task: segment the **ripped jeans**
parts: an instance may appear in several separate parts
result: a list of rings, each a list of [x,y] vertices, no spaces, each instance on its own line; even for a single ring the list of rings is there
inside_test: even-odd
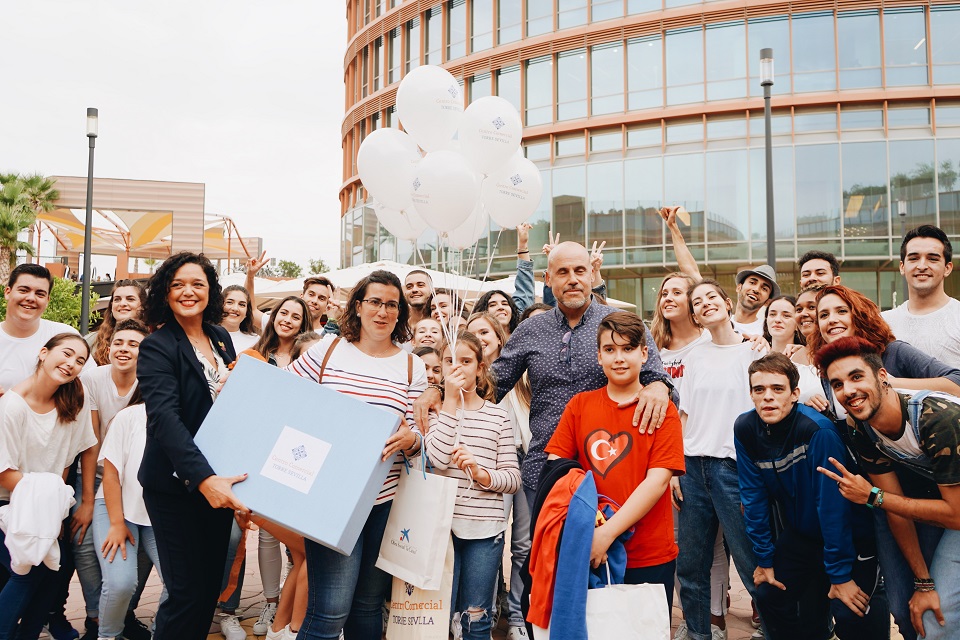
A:
[[[493,616],[492,611],[495,586],[503,557],[504,532],[493,537],[480,539],[462,539],[452,535],[455,554],[452,597],[454,622],[459,618],[463,640],[489,640],[491,636]]]

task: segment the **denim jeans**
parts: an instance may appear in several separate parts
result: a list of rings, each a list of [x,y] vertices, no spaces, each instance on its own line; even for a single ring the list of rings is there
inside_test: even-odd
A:
[[[710,640],[711,570],[718,527],[722,525],[726,542],[742,581],[752,598],[756,596],[752,576],[757,564],[745,527],[745,522],[742,514],[736,462],[732,459],[685,456],[686,475],[679,477],[683,499],[679,513],[677,575],[680,585],[680,598],[691,640]]]
[[[891,532],[886,515],[882,510],[876,509],[873,514],[876,530],[877,550],[891,612],[904,640],[917,640],[917,635],[910,621],[909,602],[914,593],[914,575]],[[944,532],[942,528],[916,522],[915,524],[920,549],[928,568],[932,569],[933,558]],[[923,620],[926,627],[927,616]],[[941,596],[941,609],[944,604]]]
[[[129,609],[130,601],[138,586],[138,566],[139,552],[142,548],[157,569],[162,582],[155,538],[152,527],[142,526],[124,521],[135,541],[126,545],[126,559],[117,551],[111,562],[100,553],[98,556],[103,580],[99,602],[99,636],[104,637],[118,637],[123,633],[125,617]],[[95,501],[92,535],[96,549],[101,549],[110,528],[110,520],[104,498]],[[168,598],[165,586],[158,602],[162,603]]]
[[[519,491],[511,496],[512,500],[513,523],[511,534],[511,564],[510,587],[507,600],[509,613],[508,618],[509,626],[523,627],[525,623],[521,607],[521,597],[523,590],[523,583],[520,573],[521,568],[529,553],[531,545],[530,526],[530,505],[527,501],[525,492]]]
[[[454,613],[452,618],[461,625],[463,640],[489,640],[491,636],[493,616],[493,595],[499,569],[503,558],[504,534],[501,533],[493,537],[480,539],[463,539],[453,536],[455,559],[451,601]]]
[[[17,622],[21,621],[19,632],[21,637],[35,638],[39,636],[57,592],[57,573],[52,571],[42,564],[33,568],[25,575],[19,575],[12,571],[10,555],[5,543],[5,534],[0,530],[0,564],[9,574],[8,580],[0,592],[0,640],[11,640],[17,632]],[[66,543],[60,538],[59,543],[62,550]]]
[[[392,502],[373,506],[351,555],[346,556],[305,538],[306,561],[308,576],[308,599],[306,616],[297,636],[298,640],[337,640],[342,629],[346,640],[381,640],[383,631],[382,605],[391,595],[392,577],[375,566]],[[488,596],[494,591],[491,584]]]
[[[102,578],[99,560],[99,554],[94,544],[91,523],[84,536],[82,543],[78,542],[80,534],[79,530],[71,539],[76,572],[80,582],[86,609],[86,616],[90,618],[97,618],[101,593]],[[82,494],[82,473],[77,472],[75,486],[75,495],[78,501],[71,510],[71,517],[80,505]],[[97,476],[94,483],[94,496],[99,489],[101,482],[101,478]]]
[[[222,581],[221,592],[227,588],[231,571],[243,537],[242,532],[235,520],[232,526],[229,545]],[[221,609],[226,613],[234,613],[239,606],[242,589],[245,570],[245,558],[242,562],[240,572],[238,576],[236,587],[226,601],[222,601],[218,603]]]

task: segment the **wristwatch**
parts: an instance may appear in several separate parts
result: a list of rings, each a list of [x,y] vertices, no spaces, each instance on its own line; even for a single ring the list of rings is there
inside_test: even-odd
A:
[[[867,498],[866,506],[870,508],[877,508],[882,506],[885,492],[877,487],[872,487],[871,491]]]

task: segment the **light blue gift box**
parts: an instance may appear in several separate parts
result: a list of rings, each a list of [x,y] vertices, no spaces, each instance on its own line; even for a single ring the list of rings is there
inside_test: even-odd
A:
[[[238,499],[252,512],[347,556],[351,553],[393,462],[380,460],[386,439],[396,431],[401,421],[398,416],[251,357],[242,356],[194,439],[216,473],[224,477],[249,473],[248,479],[233,486]]]

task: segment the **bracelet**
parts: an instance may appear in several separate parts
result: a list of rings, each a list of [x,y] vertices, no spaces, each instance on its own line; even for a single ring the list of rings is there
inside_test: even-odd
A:
[[[878,508],[882,506],[884,498],[884,491],[876,487],[872,487],[871,491],[867,498],[866,505],[869,508]]]
[[[434,383],[432,383],[427,385],[427,388],[432,388],[438,391],[442,395],[444,390],[442,386],[438,384]]]
[[[936,590],[934,580],[931,578],[914,578],[914,590],[917,592],[930,592]]]
[[[523,254],[529,254],[530,252],[531,251],[527,250],[520,251],[518,249],[517,253],[518,255]]]

